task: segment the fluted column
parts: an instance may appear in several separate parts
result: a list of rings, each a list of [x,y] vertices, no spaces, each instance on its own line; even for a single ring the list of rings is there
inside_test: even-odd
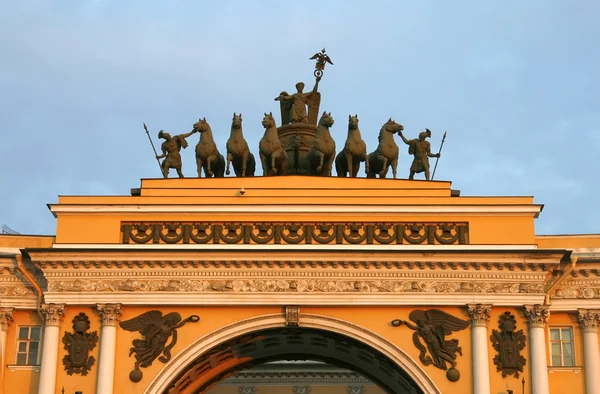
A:
[[[38,394],[54,394],[57,369],[57,363],[59,342],[60,324],[65,312],[65,304],[50,304],[41,304],[40,311],[44,320],[44,332],[42,352],[42,358]]]
[[[591,394],[600,393],[600,352],[598,340],[598,327],[600,323],[600,311],[584,310],[578,310],[578,318],[583,334],[584,359],[583,364],[585,379],[586,393]]]
[[[96,394],[113,394],[115,353],[116,349],[116,325],[120,318],[122,310],[122,304],[96,304],[100,316],[102,320],[102,324],[100,340],[100,349],[98,369],[97,387]]]
[[[468,307],[468,313],[471,318],[472,334],[471,338],[472,352],[473,394],[490,394],[491,390],[490,385],[489,358],[488,357],[488,336],[487,327],[490,317],[491,305],[471,304]]]
[[[0,375],[0,394],[3,393],[4,371],[5,364],[6,344],[7,333],[8,327],[13,320],[13,314],[14,308],[10,307],[4,307],[0,309],[0,366],[1,370]]]
[[[549,315],[549,307],[540,305],[527,305],[525,308],[525,315],[528,320],[529,326],[529,337],[531,381],[531,392],[535,394],[549,394],[549,385],[547,364],[546,349],[545,328]]]

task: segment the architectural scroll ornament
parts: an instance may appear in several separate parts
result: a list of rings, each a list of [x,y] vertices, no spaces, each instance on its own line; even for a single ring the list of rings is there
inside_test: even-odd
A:
[[[468,305],[468,313],[472,320],[473,326],[486,326],[489,321],[490,317],[491,305],[473,304],[475,305]]]
[[[493,360],[497,370],[502,372],[502,377],[505,378],[509,375],[514,375],[515,379],[519,377],[519,372],[523,372],[523,368],[526,363],[526,359],[520,354],[526,345],[526,337],[521,329],[516,332],[516,320],[514,315],[507,311],[499,318],[499,325],[500,331],[494,329],[490,338],[494,347],[498,353]]]
[[[116,326],[120,318],[122,311],[122,304],[96,304],[97,309],[101,317],[103,326]]]
[[[586,332],[597,332],[600,325],[600,311],[589,310],[579,309],[578,312],[578,321],[581,325],[582,329]]]
[[[10,307],[4,307],[0,308],[0,328],[2,331],[6,331],[8,327],[13,321],[13,316],[14,308]]]
[[[67,352],[63,359],[63,363],[68,375],[73,375],[74,372],[85,376],[91,368],[95,362],[95,358],[88,353],[94,349],[98,341],[98,335],[96,331],[92,332],[87,332],[90,327],[90,322],[85,313],[81,312],[73,319],[73,326],[74,333],[69,333],[65,331],[62,341]]]
[[[289,224],[257,223],[125,223],[121,225],[122,243],[153,244],[163,243],[170,244],[217,244],[222,242],[228,244],[310,244],[314,242],[320,244],[441,244],[445,245],[458,244],[468,244],[468,223],[379,223],[373,224],[351,223],[293,223]]]
[[[46,326],[59,326],[61,321],[64,316],[65,310],[65,304],[57,304],[52,303],[48,304],[42,304],[40,307],[40,313],[42,314]]]
[[[527,305],[524,312],[525,316],[528,320],[530,326],[535,327],[544,327],[546,324],[549,317],[549,309],[547,306],[537,305]]]
[[[171,312],[163,316],[162,312],[157,310],[152,310],[144,313],[132,319],[120,323],[121,328],[130,331],[137,331],[145,337],[142,339],[134,339],[129,355],[135,354],[136,362],[133,370],[130,374],[130,380],[134,382],[138,382],[142,379],[143,375],[139,368],[150,366],[157,357],[163,363],[167,363],[171,358],[170,350],[174,347],[177,341],[177,329],[189,322],[198,322],[200,318],[196,315],[192,315],[182,321],[181,315],[176,312]],[[172,336],[171,342],[167,345],[167,343]]]
[[[429,309],[427,310],[414,310],[409,315],[409,319],[417,324],[412,324],[405,320],[396,319],[391,322],[392,326],[398,327],[404,324],[409,328],[416,331],[413,334],[413,342],[415,346],[420,352],[419,358],[424,365],[432,365],[443,370],[448,370],[446,376],[450,381],[455,382],[460,379],[460,372],[455,368],[456,364],[457,352],[462,355],[462,350],[457,339],[446,340],[445,337],[455,331],[466,329],[471,322],[462,320],[443,311],[435,309]],[[447,363],[451,363],[451,367],[448,369]],[[420,339],[426,343],[424,345]]]

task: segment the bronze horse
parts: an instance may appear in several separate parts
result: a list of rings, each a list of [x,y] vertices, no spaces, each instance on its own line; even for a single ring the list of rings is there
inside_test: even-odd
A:
[[[237,115],[234,112],[231,129],[230,137],[226,144],[227,152],[227,159],[226,174],[230,175],[230,164],[233,163],[233,167],[236,177],[249,177],[254,175],[256,164],[254,156],[250,151],[247,143],[243,136],[242,127],[242,114]]]
[[[369,157],[367,153],[366,145],[362,138],[358,125],[359,120],[357,115],[353,116],[349,115],[348,130],[347,138],[343,149],[337,156],[335,160],[336,171],[338,177],[345,177],[349,175],[351,177],[357,177],[360,165],[361,162],[365,161],[365,172],[369,174]]]
[[[203,169],[206,177],[224,177],[225,163],[223,155],[220,154],[214,141],[211,128],[204,117],[194,124],[194,131],[200,132],[201,134],[199,142],[196,146],[196,157],[198,177],[200,178]]]
[[[335,157],[335,150],[336,146],[335,142],[331,136],[329,129],[334,123],[331,113],[323,112],[317,127],[317,133],[312,146],[306,155],[304,166],[308,175],[331,176],[333,162]]]
[[[370,153],[368,158],[369,162],[369,169],[367,173],[367,178],[375,178],[378,174],[380,178],[385,178],[390,165],[392,167],[393,177],[395,180],[397,173],[397,165],[399,149],[393,138],[394,133],[399,133],[404,129],[402,125],[396,123],[390,118],[381,128],[378,139],[379,143],[377,148],[374,152]]]
[[[287,153],[284,149],[279,139],[275,121],[271,113],[266,113],[261,123],[265,129],[265,133],[259,143],[259,152],[263,170],[263,176],[280,175],[286,175],[288,170],[289,160]]]

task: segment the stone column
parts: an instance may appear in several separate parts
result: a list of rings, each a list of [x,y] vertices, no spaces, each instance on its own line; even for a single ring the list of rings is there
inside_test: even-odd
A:
[[[472,343],[472,362],[473,384],[473,393],[480,394],[490,394],[491,390],[490,385],[489,358],[488,357],[488,336],[487,327],[490,317],[491,305],[471,304],[468,307],[468,313],[471,318],[472,328],[471,345]]]
[[[14,308],[10,307],[2,307],[0,310],[0,366],[1,370],[0,375],[0,394],[3,392],[4,373],[5,367],[6,341],[7,337],[7,331],[8,327],[13,320],[13,314]]]
[[[529,359],[531,374],[531,392],[537,394],[549,394],[549,386],[546,349],[545,327],[549,316],[549,307],[541,305],[525,305],[525,316],[528,320],[529,326],[529,346],[530,354]]]
[[[598,327],[600,323],[600,311],[584,310],[578,310],[578,321],[580,322],[583,335],[584,358],[583,365],[585,379],[586,393],[591,394],[600,393],[600,351],[598,339]]]
[[[42,357],[39,386],[38,394],[55,394],[55,385],[57,370],[60,324],[65,312],[65,304],[50,304],[41,304],[40,311],[44,320],[44,332],[42,352]]]
[[[96,304],[97,309],[102,320],[100,340],[99,360],[98,367],[97,387],[96,394],[113,394],[115,353],[116,351],[116,327],[121,315],[121,304]]]

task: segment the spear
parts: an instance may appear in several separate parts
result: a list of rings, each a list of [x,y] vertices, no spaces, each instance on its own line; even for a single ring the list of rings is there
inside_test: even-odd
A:
[[[157,158],[156,158],[158,155],[152,140],[149,134],[149,131],[144,121],[143,124],[143,125],[150,142],[155,155],[155,157],[159,166],[161,172],[164,178],[164,172],[159,159]]]
[[[445,133],[444,133],[440,148],[438,152],[438,154],[441,154],[441,151],[443,147],[445,140],[447,132],[445,130]],[[435,174],[439,159],[439,157],[437,157],[433,172],[431,179],[432,181],[435,175]]]

